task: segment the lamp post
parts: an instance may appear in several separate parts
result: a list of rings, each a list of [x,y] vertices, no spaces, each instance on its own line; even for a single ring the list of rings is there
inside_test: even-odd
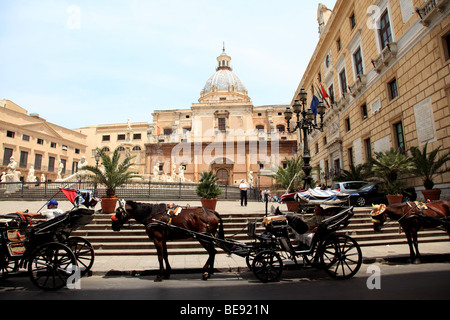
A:
[[[304,165],[302,168],[305,174],[304,182],[305,180],[304,190],[310,189],[312,180],[311,174],[312,168],[310,164],[311,159],[308,142],[308,136],[315,130],[323,132],[324,127],[323,122],[326,109],[324,102],[320,99],[317,108],[317,114],[312,110],[310,108],[306,109],[307,99],[307,92],[302,88],[298,96],[298,100],[295,100],[294,105],[292,107],[287,107],[284,114],[287,122],[287,131],[290,133],[295,133],[298,129],[301,135],[300,140],[303,141],[303,155]],[[290,123],[295,113],[296,119],[295,127],[291,130]],[[317,123],[317,115],[320,115],[320,124]]]
[[[95,156],[96,165],[97,170],[98,168],[99,162],[101,158],[100,153],[99,155],[98,149],[95,153],[94,158]],[[94,186],[94,196],[97,197],[97,183],[95,183]]]

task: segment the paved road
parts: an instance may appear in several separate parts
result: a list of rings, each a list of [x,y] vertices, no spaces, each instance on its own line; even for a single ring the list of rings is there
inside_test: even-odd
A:
[[[249,300],[256,301],[279,300],[303,300],[354,299],[361,300],[384,299],[422,299],[427,300],[450,299],[450,263],[428,263],[430,264],[411,265],[364,264],[358,274],[352,279],[345,281],[339,281],[328,278],[324,272],[312,269],[296,271],[284,271],[283,280],[277,283],[263,284],[257,281],[251,272],[217,274],[210,280],[206,282],[200,280],[198,275],[188,274],[173,274],[172,279],[159,283],[152,282],[154,277],[141,276],[119,277],[95,276],[81,279],[81,290],[72,290],[64,289],[57,292],[43,292],[33,287],[27,277],[14,277],[4,280],[0,280],[0,300],[59,300],[98,300],[129,300],[197,300],[197,302],[215,300]],[[369,290],[368,283],[373,289]]]

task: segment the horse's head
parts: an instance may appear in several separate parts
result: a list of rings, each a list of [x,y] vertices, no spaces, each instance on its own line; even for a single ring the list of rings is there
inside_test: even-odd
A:
[[[387,206],[383,204],[381,205],[372,205],[372,213],[371,211],[373,225],[375,233],[376,232],[381,232],[381,228],[385,222],[386,220],[386,216],[385,212],[387,207],[385,207]]]
[[[129,210],[132,210],[131,202],[125,202],[124,200],[120,200],[119,202],[119,206],[116,210],[116,214],[111,217],[112,223],[112,230],[118,232],[121,228],[131,217]]]

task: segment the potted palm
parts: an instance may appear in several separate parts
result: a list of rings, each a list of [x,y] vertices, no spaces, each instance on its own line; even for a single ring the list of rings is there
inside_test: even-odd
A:
[[[384,181],[384,190],[387,194],[386,196],[390,204],[402,202],[405,185],[402,181],[399,181],[400,177],[413,171],[415,167],[410,157],[407,156],[403,153],[396,149],[392,149],[387,151],[376,153],[376,158],[371,159],[372,167],[372,173],[377,177]]]
[[[201,202],[203,207],[211,210],[215,211],[216,205],[218,200],[218,196],[222,194],[222,191],[216,183],[218,181],[218,177],[211,171],[209,172],[203,172],[200,177],[199,184],[196,189],[196,192],[199,197],[201,197]]]
[[[428,154],[428,142],[424,147],[422,151],[416,147],[412,147],[410,150],[412,154],[412,158],[414,162],[416,167],[414,171],[415,174],[423,179],[423,183],[425,190],[422,191],[425,199],[432,201],[440,199],[441,189],[434,189],[434,179],[436,175],[444,173],[450,171],[450,168],[443,168],[446,162],[450,161],[450,151],[438,157],[438,153],[441,151],[441,146],[435,149]]]
[[[102,167],[94,166],[86,166],[82,169],[92,173],[87,176],[94,184],[104,185],[106,188],[106,197],[102,198],[101,204],[103,213],[114,213],[118,198],[116,196],[116,188],[130,182],[135,178],[141,178],[137,173],[128,171],[132,165],[131,160],[135,157],[127,156],[123,161],[119,161],[121,156],[117,148],[111,157],[102,150],[97,149],[97,153],[98,153],[102,162]]]

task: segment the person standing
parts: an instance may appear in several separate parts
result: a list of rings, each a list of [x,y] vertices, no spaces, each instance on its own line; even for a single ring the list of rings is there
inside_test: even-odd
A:
[[[248,186],[246,182],[242,179],[239,187],[240,189],[241,206],[247,206],[247,194]]]

